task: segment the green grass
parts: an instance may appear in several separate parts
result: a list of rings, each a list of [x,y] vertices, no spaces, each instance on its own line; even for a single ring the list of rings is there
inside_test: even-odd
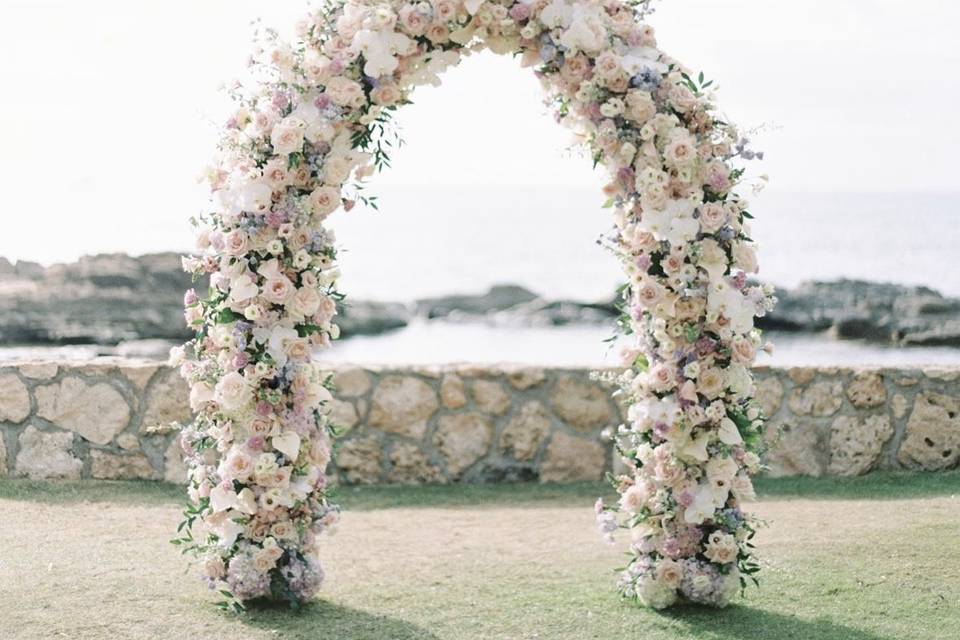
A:
[[[522,506],[532,503],[566,505],[595,500],[598,496],[613,497],[613,490],[604,483],[540,484],[519,483],[483,485],[364,486],[337,487],[333,498],[346,509],[366,511],[393,508],[482,506],[488,503],[497,507]],[[960,494],[960,470],[939,473],[878,472],[855,478],[823,477],[756,478],[755,485],[759,498],[776,498],[888,500]],[[159,505],[184,502],[185,490],[179,486],[158,482],[136,481],[36,481],[21,479],[1,479],[0,484],[0,499],[50,503],[95,502]]]
[[[338,535],[324,539],[322,554],[328,577],[320,596],[298,613],[279,608],[258,608],[238,617],[215,610],[216,595],[206,591],[168,540],[175,527],[184,493],[182,487],[144,482],[47,483],[18,480],[0,480],[0,612],[0,639],[56,638],[156,640],[168,638],[350,640],[587,640],[591,639],[694,640],[950,640],[960,628],[960,474],[879,474],[853,479],[764,479],[757,482],[760,499],[752,509],[771,524],[758,535],[763,585],[723,611],[681,606],[658,614],[619,600],[613,590],[614,570],[622,562],[625,538],[614,549],[601,544],[594,528],[590,506],[597,495],[610,492],[602,484],[342,488],[339,498],[346,510]]]

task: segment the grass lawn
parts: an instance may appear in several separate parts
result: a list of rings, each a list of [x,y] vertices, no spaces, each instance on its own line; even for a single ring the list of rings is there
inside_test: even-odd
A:
[[[598,485],[547,486],[527,485],[349,488],[339,496],[347,512],[336,536],[325,539],[326,582],[320,597],[298,614],[284,609],[254,610],[240,617],[221,613],[184,558],[167,542],[178,520],[183,489],[156,483],[39,483],[16,480],[0,480],[0,639],[72,638],[162,639],[297,638],[322,640],[611,639],[822,640],[952,639],[960,637],[960,473],[931,475],[878,474],[858,479],[791,479],[758,481],[759,499],[753,510],[771,523],[759,536],[763,586],[724,611],[681,607],[657,614],[619,600],[613,591],[614,569],[621,562],[625,539],[612,548],[602,544],[593,526],[592,501],[607,489]]]

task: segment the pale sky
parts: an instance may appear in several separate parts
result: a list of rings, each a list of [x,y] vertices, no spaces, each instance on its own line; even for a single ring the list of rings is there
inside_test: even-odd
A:
[[[194,181],[213,151],[216,125],[226,112],[217,87],[239,73],[251,44],[249,22],[258,15],[268,24],[287,29],[305,9],[301,0],[141,0],[0,0],[0,119],[4,142],[0,162],[0,188],[3,194],[0,256],[52,262],[101,251],[141,252],[189,247],[188,217],[202,209],[205,197]],[[769,157],[757,170],[771,175],[774,191],[951,191],[957,188],[956,159],[960,130],[957,120],[960,6],[945,0],[808,0],[801,2],[758,0],[664,0],[652,20],[663,48],[720,83],[720,100],[728,114],[745,128],[772,124],[756,141]],[[446,75],[444,87],[419,89],[399,118],[407,146],[394,156],[394,170],[376,177],[372,186],[429,184],[534,185],[546,188],[588,187],[600,184],[586,161],[565,151],[569,135],[546,114],[535,78],[511,59],[486,54],[472,58]]]

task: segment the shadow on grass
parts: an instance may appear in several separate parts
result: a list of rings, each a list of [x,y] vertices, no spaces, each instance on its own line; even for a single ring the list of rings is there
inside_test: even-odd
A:
[[[271,632],[280,638],[322,640],[437,640],[438,636],[427,630],[402,620],[347,607],[322,600],[314,600],[296,611],[291,611],[285,604],[259,604],[249,609],[240,619],[244,624]]]
[[[756,638],[769,638],[779,640],[889,640],[889,637],[837,623],[825,617],[811,620],[741,605],[734,605],[720,611],[692,605],[683,605],[666,610],[663,614],[688,629],[693,637],[706,640],[752,640]]]
[[[614,502],[615,495],[608,483],[593,482],[568,484],[506,483],[482,485],[358,486],[338,487],[332,499],[347,510],[364,511],[397,508],[442,508],[459,507],[482,508],[577,507],[590,508],[598,495]],[[755,483],[759,499],[868,500],[908,499],[960,494],[960,470],[933,473],[877,472],[855,478],[821,477],[757,478]],[[19,479],[0,479],[0,499],[59,504],[86,502],[146,505],[150,506],[181,505],[186,501],[186,489],[180,486],[150,481],[34,481]]]

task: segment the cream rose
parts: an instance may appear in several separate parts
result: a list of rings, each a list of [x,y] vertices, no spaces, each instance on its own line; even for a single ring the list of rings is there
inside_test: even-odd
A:
[[[308,287],[300,287],[294,294],[288,306],[291,313],[305,317],[314,315],[320,307],[321,301],[321,297],[316,289]]]
[[[283,156],[302,151],[306,126],[306,123],[298,118],[288,117],[275,125],[271,134],[271,142],[275,153]]]
[[[321,220],[337,209],[341,203],[341,194],[340,189],[329,185],[324,185],[314,190],[309,197],[309,202],[315,216]]]
[[[704,204],[700,209],[700,225],[702,230],[707,233],[713,233],[717,231],[725,225],[728,218],[727,213],[722,204],[713,202]]]
[[[658,564],[656,570],[656,576],[658,581],[665,586],[674,589],[679,588],[683,575],[682,565],[674,560],[663,558]]]
[[[294,291],[294,286],[292,282],[284,276],[270,278],[264,285],[263,297],[273,303],[282,305],[287,303]]]
[[[245,254],[249,246],[249,236],[245,231],[238,229],[232,231],[225,236],[224,241],[225,250],[229,255],[238,256]]]

